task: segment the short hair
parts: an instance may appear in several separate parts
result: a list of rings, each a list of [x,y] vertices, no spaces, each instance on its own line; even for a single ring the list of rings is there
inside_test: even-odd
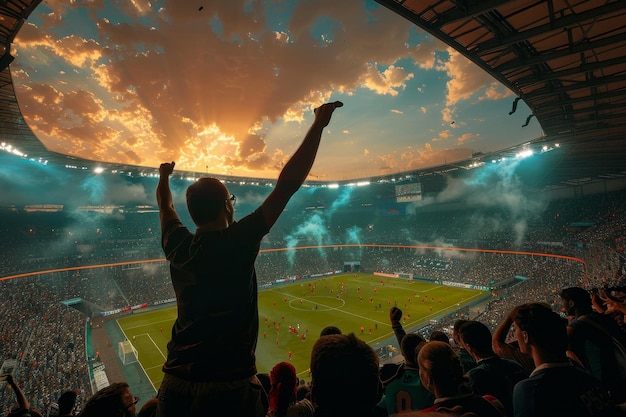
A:
[[[351,333],[347,335],[334,334],[318,338],[312,349],[310,367],[312,380],[311,387],[311,397],[321,415],[326,413],[337,415],[366,415],[371,413],[373,408],[380,398],[379,360],[375,351],[363,341]]]
[[[106,387],[99,390],[88,400],[83,409],[79,415],[81,417],[106,417],[125,416],[127,408],[123,400],[124,393],[129,389],[129,385],[125,382],[115,382]]]
[[[470,320],[461,319],[459,319],[455,321],[453,325],[453,332],[458,332],[459,328],[463,325],[469,321]]]
[[[481,354],[493,354],[492,343],[492,336],[491,332],[487,326],[481,322],[472,320],[465,323],[458,329],[459,336],[462,341],[470,346],[477,352]]]
[[[569,287],[561,290],[560,295],[562,298],[568,301],[573,301],[576,308],[581,311],[586,313],[592,311],[592,304],[591,297],[590,293],[586,290],[582,288],[578,287]]]
[[[567,320],[561,317],[550,308],[547,304],[539,303],[527,303],[516,307],[513,317],[513,321],[518,328],[528,334],[529,342],[542,349],[551,352],[560,352],[565,353],[568,344],[567,329],[566,331]]]
[[[59,410],[59,415],[63,416],[64,415],[72,413],[74,409],[78,393],[74,390],[67,390],[61,394],[57,402]]]
[[[217,219],[223,207],[225,202],[229,197],[228,191],[222,182],[217,179],[209,177],[204,177],[199,179],[188,187],[186,191],[187,208],[192,219],[196,225],[201,225]]]
[[[420,344],[425,342],[424,337],[416,333],[407,333],[402,339],[400,344],[400,348],[406,362],[412,364],[417,364],[416,349]]]
[[[442,331],[438,330],[435,330],[430,333],[429,337],[429,341],[440,341],[445,342],[449,344],[450,343],[450,339],[448,335]]]
[[[459,319],[455,321],[453,325],[453,333],[452,333],[454,341],[457,343],[458,343],[458,331],[460,327],[468,321],[468,320],[463,319]]]
[[[323,336],[325,336],[333,334],[342,334],[342,332],[339,328],[335,326],[329,325],[322,329],[322,330],[320,333],[320,337]]]
[[[420,350],[418,356],[418,362],[420,370],[428,373],[432,379],[435,386],[442,388],[442,392],[458,392],[461,386],[468,382],[459,359],[449,343],[438,341],[432,341],[425,344]]]

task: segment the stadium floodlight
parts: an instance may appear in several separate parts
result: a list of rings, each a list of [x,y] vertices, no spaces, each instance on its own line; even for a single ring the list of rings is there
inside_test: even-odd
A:
[[[530,149],[526,149],[516,154],[516,158],[521,159],[527,158],[533,155],[534,154],[532,150]]]
[[[102,167],[95,167],[93,171],[96,174],[100,174],[104,172],[104,168]]]
[[[332,189],[337,189],[339,188],[339,184],[337,183],[331,183],[333,184],[329,184],[328,183],[327,188]]]
[[[359,187],[370,185],[370,182],[368,181],[360,181],[362,182],[358,182],[357,181],[356,186]]]

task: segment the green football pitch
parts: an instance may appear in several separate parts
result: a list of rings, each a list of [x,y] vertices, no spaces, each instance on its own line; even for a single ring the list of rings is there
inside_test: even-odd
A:
[[[269,372],[274,365],[282,361],[291,361],[302,379],[308,380],[308,373],[310,352],[322,329],[329,325],[337,326],[345,333],[354,333],[375,348],[389,344],[393,336],[388,314],[391,307],[396,305],[403,310],[403,325],[407,328],[412,328],[448,313],[484,296],[486,292],[445,286],[419,281],[412,281],[358,273],[338,275],[274,286],[259,292],[259,335],[257,349],[257,367],[259,372]],[[166,357],[166,347],[176,315],[176,307],[168,307],[118,319],[121,330],[137,351],[139,361],[155,389],[159,388],[163,375],[161,369]]]

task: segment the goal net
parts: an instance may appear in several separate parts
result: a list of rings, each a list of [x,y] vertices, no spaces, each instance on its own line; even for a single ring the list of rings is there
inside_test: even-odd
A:
[[[123,365],[125,365],[138,362],[138,352],[133,346],[130,341],[126,340],[118,343],[118,355]]]

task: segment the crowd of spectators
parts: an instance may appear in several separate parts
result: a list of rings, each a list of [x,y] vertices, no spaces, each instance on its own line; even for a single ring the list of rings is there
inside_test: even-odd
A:
[[[362,220],[362,243],[370,242],[379,246],[341,247],[339,243],[347,243],[338,232],[329,232],[325,248],[269,250],[280,244],[277,239],[265,242],[257,261],[259,284],[264,285],[295,276],[303,277],[344,269],[344,263],[357,262],[360,271],[371,272],[404,273],[441,281],[452,281],[486,286],[515,277],[514,284],[497,290],[487,309],[476,318],[493,330],[504,320],[512,306],[534,302],[544,302],[558,309],[560,288],[584,284],[587,289],[623,286],[626,273],[624,243],[626,236],[625,192],[610,197],[592,197],[581,200],[565,200],[551,203],[540,218],[534,219],[521,248],[501,231],[490,234],[485,231],[474,239],[461,232],[471,218],[454,211],[454,222],[446,222],[447,213],[431,213],[427,216],[429,227],[417,231],[414,218],[388,217]],[[80,298],[94,305],[93,314],[137,304],[157,302],[174,297],[166,262],[158,261],[44,273],[0,282],[3,302],[0,306],[0,350],[3,361],[14,360],[17,364],[14,371],[33,407],[45,410],[67,387],[91,393],[85,346],[85,327],[88,316],[60,301]],[[111,219],[108,227],[89,222],[90,231],[68,231],[69,220],[59,213],[14,214],[2,220],[4,232],[16,238],[2,240],[0,276],[68,267],[157,259],[161,257],[158,237],[152,229],[157,219],[150,214],[135,214],[121,226]],[[520,254],[468,252],[450,249],[419,249],[392,245],[412,246],[431,240],[437,230],[440,235],[441,248],[453,241],[457,247],[535,251],[583,259],[584,264],[575,260]],[[12,402],[12,394],[6,389],[0,389],[1,412],[7,412]],[[279,229],[286,233],[293,225],[282,223]],[[335,229],[342,230],[349,228],[347,224]]]
[[[3,363],[10,362],[14,364],[11,370],[22,383],[25,394],[35,408],[46,411],[50,402],[59,397],[64,387],[73,387],[87,393],[91,393],[91,388],[85,354],[85,334],[86,318],[81,312],[59,303],[59,299],[53,291],[29,278],[25,280],[1,282],[0,286],[3,297],[0,325],[0,351],[3,355]],[[6,412],[12,403],[12,393],[5,389],[0,391],[0,404],[4,405],[1,411]]]

